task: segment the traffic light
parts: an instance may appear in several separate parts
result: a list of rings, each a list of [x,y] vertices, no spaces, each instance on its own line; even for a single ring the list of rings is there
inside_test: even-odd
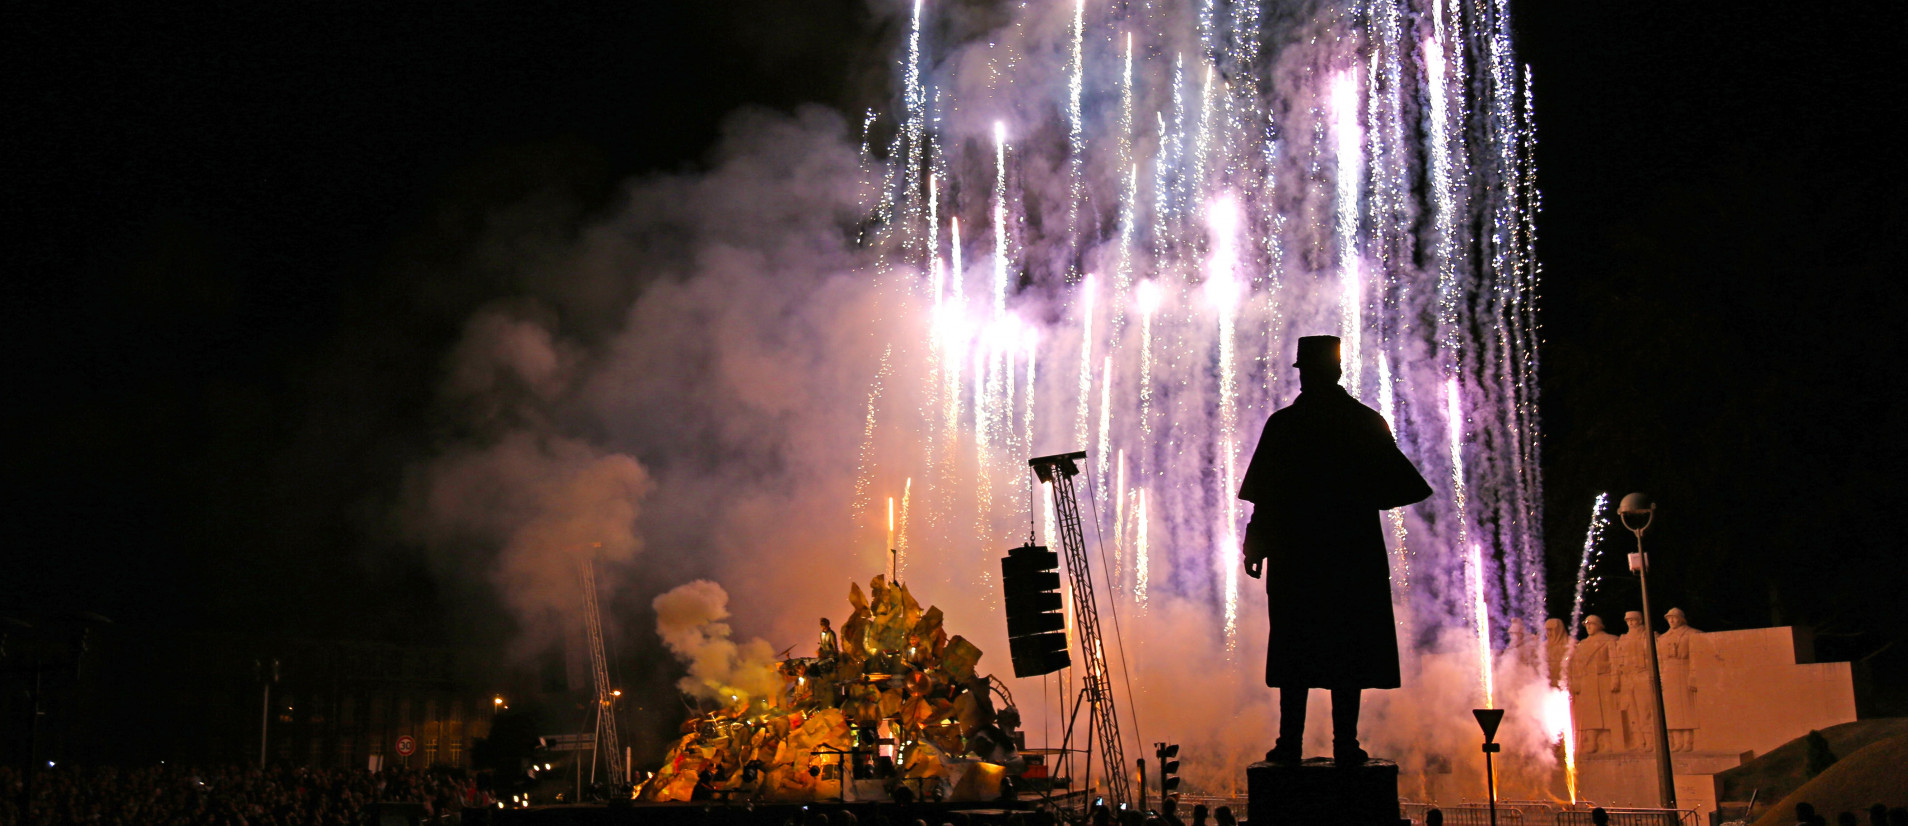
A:
[[[1071,663],[1065,634],[1057,554],[1044,547],[1029,544],[1012,550],[1001,561],[1010,655],[1016,677],[1040,676],[1068,667]]]
[[[1178,744],[1157,743],[1155,750],[1159,766],[1160,788],[1160,811],[1164,814],[1170,815],[1175,813],[1179,797],[1180,778],[1178,774],[1180,765]]]

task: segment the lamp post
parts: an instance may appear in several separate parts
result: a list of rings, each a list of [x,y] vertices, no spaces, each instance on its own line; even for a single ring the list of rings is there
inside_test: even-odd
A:
[[[1650,496],[1636,491],[1624,497],[1619,506],[1619,515],[1623,523],[1637,538],[1637,551],[1629,555],[1629,568],[1638,575],[1649,657],[1649,669],[1654,707],[1654,735],[1660,802],[1664,809],[1675,809],[1676,804],[1671,758],[1667,740],[1667,727],[1663,698],[1661,674],[1655,635],[1648,621],[1652,615],[1647,585],[1648,558],[1643,549],[1643,536],[1652,524],[1656,508]]]
[[[280,680],[280,661],[274,658],[269,660],[255,660],[255,668],[258,677],[263,686],[261,718],[259,763],[261,770],[267,768],[268,756],[268,740],[270,713],[271,709],[270,702],[271,686]]]
[[[1474,709],[1473,713],[1483,733],[1485,741],[1482,747],[1486,762],[1487,788],[1489,804],[1489,821],[1492,826],[1497,826],[1497,815],[1494,776],[1493,754],[1501,751],[1501,746],[1493,741],[1505,713],[1505,709]]]

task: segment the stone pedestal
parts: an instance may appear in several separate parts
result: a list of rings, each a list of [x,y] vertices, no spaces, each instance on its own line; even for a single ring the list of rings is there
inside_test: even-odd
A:
[[[1376,759],[1354,768],[1340,768],[1329,759],[1315,758],[1296,766],[1256,762],[1247,769],[1250,826],[1398,826],[1401,818],[1398,800],[1398,768],[1395,763]]]

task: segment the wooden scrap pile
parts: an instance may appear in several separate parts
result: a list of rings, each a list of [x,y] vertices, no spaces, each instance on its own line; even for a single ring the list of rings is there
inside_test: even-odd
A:
[[[866,594],[854,583],[847,596],[853,613],[841,625],[834,651],[825,642],[814,657],[786,658],[778,667],[785,683],[773,698],[741,698],[730,706],[690,717],[659,770],[636,787],[638,800],[671,801],[731,797],[786,801],[832,799],[843,795],[844,776],[852,786],[845,796],[891,796],[903,785],[918,798],[991,799],[1002,794],[1001,779],[1018,771],[1022,763],[1012,750],[1012,735],[1019,716],[1009,707],[997,713],[990,696],[990,679],[974,671],[982,652],[962,637],[946,635],[939,607],[922,608],[906,587],[876,575]]]

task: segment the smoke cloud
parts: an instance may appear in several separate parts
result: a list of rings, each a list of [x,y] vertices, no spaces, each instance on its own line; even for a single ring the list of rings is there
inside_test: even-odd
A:
[[[657,616],[656,630],[667,647],[685,664],[689,673],[678,684],[683,694],[720,701],[725,704],[754,697],[772,696],[780,685],[773,650],[764,640],[754,639],[739,644],[731,639],[731,627],[720,621],[729,617],[727,593],[717,583],[698,579],[675,588],[657,597],[652,603]]]
[[[415,533],[426,545],[441,552],[443,564],[480,569],[517,620],[526,646],[544,646],[580,622],[581,563],[599,559],[614,563],[631,561],[644,547],[636,527],[643,500],[654,487],[649,474],[637,460],[558,431],[549,420],[552,407],[567,390],[570,358],[539,325],[490,311],[473,318],[453,356],[443,394],[464,411],[474,436],[413,473],[410,515]]]
[[[790,116],[750,111],[733,115],[707,173],[659,176],[629,183],[622,209],[558,249],[540,249],[523,264],[525,292],[477,313],[448,359],[440,396],[451,436],[435,458],[414,468],[403,516],[410,534],[431,550],[445,576],[480,570],[522,630],[525,653],[562,638],[578,620],[578,563],[592,557],[603,563],[606,591],[625,588],[642,599],[697,575],[716,574],[744,596],[741,621],[789,637],[800,624],[783,619],[791,608],[809,619],[840,606],[849,581],[866,573],[849,552],[851,526],[841,491],[852,488],[858,449],[856,427],[882,351],[867,329],[885,310],[862,274],[873,258],[855,243],[870,191],[843,119],[812,107]],[[620,310],[604,312],[605,296],[627,296]]]

